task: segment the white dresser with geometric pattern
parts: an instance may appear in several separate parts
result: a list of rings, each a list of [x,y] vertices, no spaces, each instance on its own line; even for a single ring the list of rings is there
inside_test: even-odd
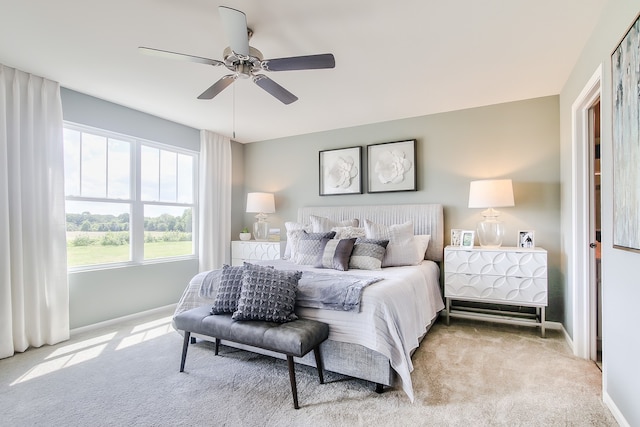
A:
[[[450,317],[481,319],[499,322],[541,327],[541,336],[545,336],[545,309],[548,304],[547,251],[541,248],[524,248],[512,247],[484,248],[480,247],[471,249],[461,247],[447,246],[445,250],[444,269],[444,284],[446,304],[446,320],[448,325]],[[535,313],[510,310],[491,309],[465,306],[455,306],[453,301],[465,301],[521,307],[535,307]]]
[[[233,266],[242,266],[245,261],[249,262],[261,260],[275,260],[281,258],[282,247],[287,242],[283,241],[273,242],[248,240],[250,241],[232,241],[231,254]]]

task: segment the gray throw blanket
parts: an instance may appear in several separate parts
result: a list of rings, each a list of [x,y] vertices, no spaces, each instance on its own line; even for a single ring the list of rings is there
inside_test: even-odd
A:
[[[363,289],[367,286],[382,280],[382,277],[369,277],[346,275],[337,275],[304,271],[299,281],[296,300],[296,306],[314,308],[321,308],[342,311],[359,311],[362,293]],[[215,298],[220,280],[222,269],[210,271],[204,275],[199,293],[201,297],[210,298]]]

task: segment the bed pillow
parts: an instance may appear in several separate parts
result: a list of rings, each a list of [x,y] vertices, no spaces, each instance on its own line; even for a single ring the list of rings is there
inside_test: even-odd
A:
[[[357,238],[366,237],[365,229],[357,227],[349,226],[345,226],[343,227],[334,227],[330,230],[336,232],[335,239]]]
[[[376,239],[388,239],[389,241],[382,263],[382,268],[387,267],[411,265],[417,265],[424,257],[424,251],[421,258],[416,258],[422,244],[420,241],[415,239],[413,233],[413,223],[409,221],[402,224],[388,225],[378,224],[369,220],[365,220],[365,230],[367,238]]]
[[[284,271],[257,265],[245,263],[245,269],[242,280],[242,287],[236,310],[231,317],[235,320],[259,320],[282,323],[298,319],[294,312],[298,282],[303,272],[298,271]]]
[[[283,259],[295,259],[295,254],[297,247],[298,242],[301,235],[300,231],[304,231],[311,232],[311,226],[295,222],[285,222],[285,226],[287,238]]]
[[[358,238],[355,243],[349,262],[349,269],[376,270],[380,270],[382,265],[382,261],[384,257],[389,240],[385,240]]]
[[[310,215],[311,231],[315,233],[322,232],[329,232],[333,227],[350,226],[354,227],[358,227],[359,223],[359,219],[352,219],[337,221],[332,220],[328,218],[323,217],[314,215]]]
[[[315,268],[328,268],[343,271],[347,271],[349,268],[349,262],[354,246],[356,240],[355,238],[343,239],[331,239],[323,238],[321,241],[321,251],[316,261]]]
[[[213,314],[233,313],[237,308],[237,303],[240,296],[242,285],[242,278],[244,270],[244,266],[235,266],[223,265],[220,281],[211,312]]]
[[[302,230],[297,246],[295,258],[292,258],[295,263],[302,265],[315,265],[318,257],[322,251],[322,239],[333,239],[335,232],[317,233],[308,233]]]

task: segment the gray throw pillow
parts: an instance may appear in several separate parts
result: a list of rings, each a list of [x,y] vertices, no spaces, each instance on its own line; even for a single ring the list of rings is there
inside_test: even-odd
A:
[[[285,271],[268,268],[262,266],[245,263],[245,269],[242,280],[243,283],[236,310],[231,317],[235,320],[259,320],[282,323],[298,319],[294,312],[298,282],[303,272],[298,271]]]
[[[222,271],[221,278],[211,312],[213,314],[233,313],[237,308],[237,303],[240,296],[242,285],[242,279],[244,268],[244,266],[234,266],[224,265]]]
[[[384,257],[389,241],[385,240],[374,239],[358,238],[355,243],[354,248],[349,261],[349,268],[353,269],[372,270],[380,270],[382,265],[382,261]]]
[[[325,239],[327,238],[321,240],[321,251],[314,266],[318,268],[328,268],[343,271],[347,271],[349,267],[349,260],[356,240],[355,238],[343,239]]]
[[[322,251],[322,245],[321,243],[322,239],[333,239],[336,233],[335,232],[309,233],[303,231],[298,242],[296,257],[294,260],[297,264],[304,265],[315,265],[318,257]]]

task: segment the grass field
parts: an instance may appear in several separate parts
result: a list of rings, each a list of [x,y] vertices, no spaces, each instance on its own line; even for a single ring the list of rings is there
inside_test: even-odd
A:
[[[129,260],[130,245],[111,246],[92,245],[88,246],[67,246],[68,267],[108,263],[125,262]],[[145,243],[144,247],[145,259],[153,259],[174,256],[192,255],[192,241],[180,241],[178,242],[163,242]]]

